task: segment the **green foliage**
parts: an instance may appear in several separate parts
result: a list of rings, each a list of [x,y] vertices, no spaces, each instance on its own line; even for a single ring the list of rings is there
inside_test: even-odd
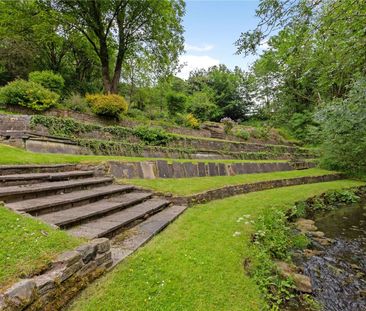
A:
[[[89,105],[87,101],[83,96],[78,93],[73,93],[65,99],[63,105],[64,103],[65,107],[71,110],[84,113],[89,111],[90,109]]]
[[[268,139],[270,130],[270,127],[264,126],[260,126],[262,127],[256,127],[251,130],[250,135],[255,138],[258,139]]]
[[[193,93],[192,95],[188,97],[188,106],[189,106],[188,110],[195,116],[202,121],[214,120],[220,115],[220,111],[217,105],[213,102],[212,95],[207,92],[202,91],[198,91]]]
[[[323,152],[322,163],[324,166],[354,174],[361,174],[366,172],[366,82],[366,78],[362,77],[355,80],[351,88],[347,97],[343,100],[339,99],[332,102],[319,113],[319,120],[322,125],[323,137],[324,142],[323,147]]]
[[[92,111],[96,114],[100,116],[108,117],[116,119],[120,118],[122,114],[126,113],[128,109],[128,105],[125,99],[118,95],[114,94],[110,94],[106,95],[97,94],[91,95],[86,95],[86,100],[90,103]]]
[[[170,142],[173,138],[171,134],[167,133],[164,129],[156,127],[141,126],[134,128],[134,134],[138,137],[145,143],[151,145],[165,145]]]
[[[5,86],[0,89],[0,105],[15,105],[25,107],[31,109],[35,111],[43,111],[51,107],[56,105],[59,99],[59,95],[45,88],[41,85],[36,83],[23,80],[16,80],[9,83]]]
[[[187,100],[186,96],[182,93],[181,93],[169,92],[166,97],[168,108],[169,111],[171,115],[175,115],[175,114],[184,112],[186,109],[186,104]]]
[[[312,197],[304,201],[296,202],[294,206],[287,213],[291,219],[302,217],[312,217],[318,212],[330,210],[334,209],[340,206],[352,204],[357,202],[360,200],[360,196],[357,193],[359,189],[340,189],[338,190],[330,190],[318,196]]]
[[[267,299],[275,309],[280,307],[284,302],[294,297],[294,288],[292,283],[289,279],[285,279],[276,274],[273,259],[289,260],[291,253],[294,249],[302,249],[308,246],[309,241],[304,235],[295,233],[289,225],[287,214],[277,208],[269,208],[263,211],[262,215],[260,215],[254,225],[256,230],[253,236],[253,240],[258,249],[258,253],[260,257],[259,264],[253,272],[253,276],[264,293]]]
[[[227,117],[226,117],[222,119],[221,118],[220,123],[223,123],[224,127],[224,131],[226,134],[230,134],[235,124],[235,123],[231,118]]]
[[[55,73],[49,70],[44,70],[46,71],[35,71],[30,73],[29,76],[29,81],[31,81],[37,83],[41,85],[47,89],[59,94],[61,94],[62,91],[64,87],[64,81],[63,77],[59,74],[55,74]]]
[[[290,130],[296,138],[301,140],[306,143],[316,145],[320,143],[321,136],[319,124],[314,121],[313,114],[308,111],[303,113],[294,113],[288,122],[288,126]]]
[[[242,128],[238,128],[240,129],[237,129],[234,133],[235,136],[244,140],[249,140],[250,136],[250,132]]]
[[[189,88],[191,93],[200,92],[204,92],[210,94],[213,102],[217,107],[217,115],[212,116],[209,120],[218,120],[224,117],[229,117],[234,120],[243,120],[248,118],[249,112],[253,105],[253,100],[251,94],[252,83],[248,75],[236,67],[233,71],[228,69],[225,65],[220,65],[211,67],[207,70],[202,69],[191,72],[188,82]]]
[[[260,216],[255,224],[255,229],[256,231],[253,237],[254,243],[259,245],[265,248],[267,252],[269,252],[273,258],[282,259],[289,259],[289,249],[293,247],[291,229],[287,224],[287,218],[285,213],[275,208],[272,208],[265,211],[262,216]]]

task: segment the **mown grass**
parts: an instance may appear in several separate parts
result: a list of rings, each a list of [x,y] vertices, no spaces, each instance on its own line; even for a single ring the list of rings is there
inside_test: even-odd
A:
[[[283,171],[266,173],[249,174],[230,176],[201,177],[169,179],[123,179],[119,181],[122,183],[129,183],[164,193],[170,193],[183,196],[194,194],[213,189],[215,189],[230,185],[234,185],[264,181],[279,179],[285,179],[310,176],[316,176],[334,173],[334,172],[317,168],[314,168],[305,170]]]
[[[127,162],[149,161],[164,160],[168,161],[170,163],[174,161],[179,162],[190,162],[194,163],[201,162],[210,163],[208,162],[233,163],[242,163],[251,162],[262,163],[285,162],[287,160],[202,160],[180,159],[147,158],[139,157],[108,156],[80,155],[58,154],[53,154],[35,153],[3,144],[0,144],[0,164],[41,164],[64,163],[101,162],[111,160]]]
[[[82,242],[82,240],[75,238],[60,230],[56,230],[45,224],[35,219],[17,214],[7,209],[2,205],[0,205],[0,289],[10,284],[20,278],[28,276],[39,271],[48,265],[53,258],[63,251],[74,248]]]
[[[266,209],[273,207],[280,209],[290,208],[296,202],[329,190],[361,185],[361,182],[346,180],[332,182],[296,186],[257,192],[195,206],[189,209],[176,221],[144,247],[119,265],[111,272],[88,288],[71,307],[72,311],[118,310],[191,311],[211,310],[226,311],[246,311],[265,310],[266,303],[256,283],[243,270],[243,258],[250,258],[254,264],[258,264],[258,249],[251,246],[250,239],[254,229],[251,223],[238,220],[245,215],[245,219],[254,220]]]

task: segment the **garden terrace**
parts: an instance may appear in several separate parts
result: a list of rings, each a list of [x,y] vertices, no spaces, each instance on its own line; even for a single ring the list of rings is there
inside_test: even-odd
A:
[[[307,158],[317,156],[313,151],[303,148],[281,145],[274,145],[258,144],[230,141],[181,136],[164,132],[158,129],[140,128],[133,129],[116,126],[104,127],[96,125],[80,123],[75,120],[40,116],[10,116],[2,115],[3,121],[1,131],[4,141],[22,146],[28,150],[34,151],[64,153],[113,155],[170,158],[196,158],[227,159],[287,159],[292,157],[301,158]]]

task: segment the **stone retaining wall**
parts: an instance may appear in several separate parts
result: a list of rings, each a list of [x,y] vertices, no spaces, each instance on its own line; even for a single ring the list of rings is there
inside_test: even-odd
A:
[[[252,143],[228,141],[213,140],[195,137],[175,137],[166,147],[210,151],[215,150],[222,153],[239,152],[269,152],[279,154],[286,153],[298,153],[300,156],[304,151],[296,147],[281,145],[276,145]],[[5,133],[13,131],[23,131],[30,132],[32,131],[41,135],[50,135],[46,127],[38,125],[34,128],[30,127],[31,116],[17,115],[0,115],[0,132]],[[131,134],[126,133],[126,137],[123,138],[115,136],[108,131],[101,129],[83,133],[77,133],[77,138],[82,139],[92,139],[137,144],[142,144],[139,138]],[[96,122],[89,122],[94,124]]]
[[[315,167],[315,164],[311,162],[284,162],[262,163],[207,163],[201,162],[197,163],[185,162],[175,162],[169,163],[164,160],[159,160],[155,161],[129,162],[108,161],[109,172],[116,178],[125,178],[129,179],[136,178],[152,179],[159,178],[181,178],[215,176],[230,176],[242,174],[261,173],[279,171],[288,171],[296,169],[305,169]]]
[[[74,250],[63,253],[53,261],[50,269],[39,275],[32,278],[23,280],[15,284],[4,292],[0,294],[0,311],[16,311],[20,310],[29,311],[39,310],[52,311],[56,311],[61,309],[82,289],[112,266],[112,258],[109,239],[102,238],[93,240],[87,244],[80,246]]]
[[[315,176],[303,177],[287,179],[266,181],[247,184],[235,185],[227,186],[222,188],[211,190],[201,193],[183,197],[176,197],[168,198],[175,204],[185,204],[190,205],[202,203],[225,198],[241,194],[277,188],[297,185],[331,181],[338,180],[345,177],[341,174],[328,174],[330,175]]]

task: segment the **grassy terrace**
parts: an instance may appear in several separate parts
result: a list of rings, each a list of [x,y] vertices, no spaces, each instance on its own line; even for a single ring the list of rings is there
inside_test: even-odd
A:
[[[215,189],[230,185],[234,185],[281,179],[285,179],[310,176],[316,176],[334,173],[334,172],[317,168],[312,168],[312,169],[264,173],[227,176],[203,177],[170,179],[123,179],[119,181],[122,183],[129,183],[164,193],[171,193],[175,195],[181,195],[181,196],[194,194],[213,189]]]
[[[34,153],[10,146],[2,144],[0,144],[0,165],[11,164],[41,164],[64,163],[78,163],[101,162],[111,160],[130,162],[147,161],[152,160],[150,161],[160,160],[157,158],[129,157],[115,156],[105,156],[83,155],[55,154]],[[254,162],[261,163],[286,162],[286,160],[205,160],[183,159],[159,159],[161,160],[165,160],[169,162],[203,162],[207,163],[209,162],[232,163]]]
[[[190,310],[250,311],[263,310],[265,305],[258,287],[253,280],[243,270],[243,258],[250,258],[253,264],[259,264],[257,250],[249,244],[253,231],[252,224],[237,220],[245,215],[250,215],[250,220],[256,220],[263,210],[272,207],[287,209],[297,201],[316,195],[331,189],[337,189],[361,185],[361,182],[346,180],[331,182],[296,186],[257,192],[195,206],[189,209],[176,221],[144,247],[119,265],[110,273],[88,288],[70,309],[74,311],[92,311],[101,309],[105,311],[124,310],[173,310],[177,311]]]
[[[56,230],[37,220],[17,214],[8,210],[1,205],[0,207],[0,289],[10,284],[19,278],[28,276],[41,270],[47,266],[51,260],[64,250],[71,249],[80,244],[81,240],[70,236],[66,233],[60,230]]]

